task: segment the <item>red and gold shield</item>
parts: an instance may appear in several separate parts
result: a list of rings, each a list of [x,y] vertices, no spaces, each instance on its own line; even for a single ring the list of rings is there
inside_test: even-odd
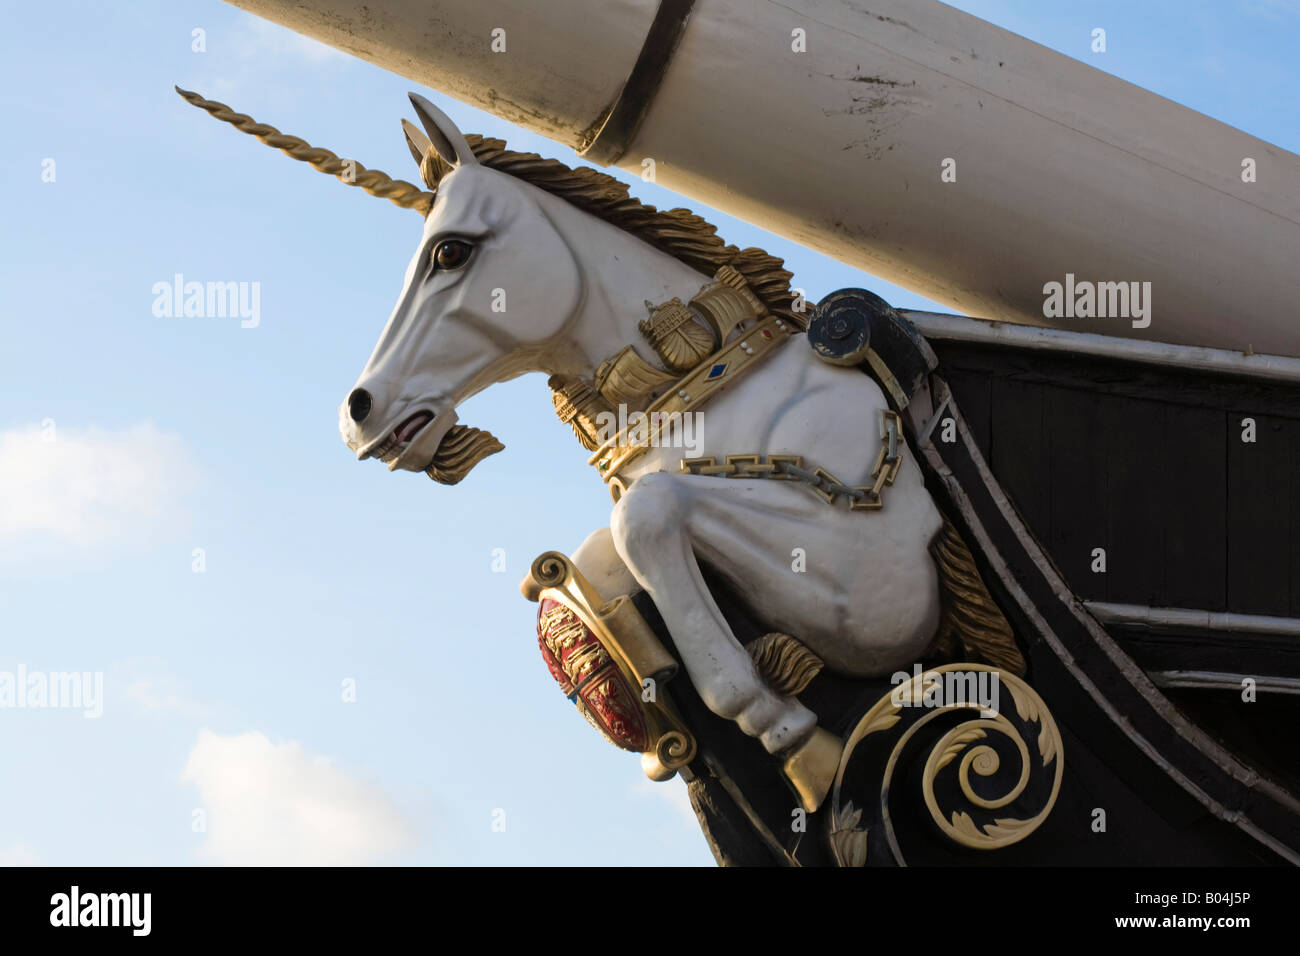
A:
[[[627,680],[609,652],[573,609],[549,596],[539,601],[538,640],[545,663],[567,697],[574,702],[585,718],[616,746],[629,751],[642,752],[652,749],[645,716],[640,705],[638,689]]]

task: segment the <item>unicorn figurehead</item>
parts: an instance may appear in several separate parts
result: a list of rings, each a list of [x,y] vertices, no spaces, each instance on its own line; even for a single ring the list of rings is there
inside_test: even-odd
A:
[[[824,362],[810,349],[784,345],[807,326],[781,261],[759,250],[727,246],[709,223],[685,209],[660,211],[631,197],[625,185],[604,173],[506,149],[501,141],[463,135],[431,102],[411,96],[421,125],[403,124],[426,189],[366,169],[193,94],[181,93],[192,104],[323,172],[422,214],[425,224],[398,301],[368,361],[339,408],[341,435],[355,455],[452,485],[502,445],[490,434],[458,423],[457,407],[484,388],[531,371],[548,373],[557,414],[571,426],[615,498],[608,528],[591,535],[575,559],[623,595],[636,586],[651,597],[701,700],[714,714],[734,722],[776,758],[805,811],[814,812],[829,791],[840,763],[842,745],[776,672],[765,672],[737,638],[703,575],[706,567],[744,594],[748,611],[796,654],[849,678],[876,677],[923,659],[941,624],[939,573],[929,550],[944,522],[916,466],[901,467],[908,446],[882,389],[870,375]],[[657,430],[667,415],[698,415],[707,403],[710,435],[685,457],[677,445],[647,447],[640,434],[620,425],[612,437],[598,422],[615,409],[641,413]],[[971,640],[1021,658],[1001,613],[997,627],[970,627]],[[821,557],[817,575],[790,574],[791,544]],[[963,584],[977,608],[993,603]]]

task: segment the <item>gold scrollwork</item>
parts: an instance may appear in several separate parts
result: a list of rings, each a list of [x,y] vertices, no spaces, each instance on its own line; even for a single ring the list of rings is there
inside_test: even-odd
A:
[[[683,767],[687,765],[696,757],[697,745],[693,736],[683,730],[674,729],[663,733],[655,743],[653,750],[642,755],[642,767],[649,778],[656,781],[662,781],[670,779]]]
[[[559,552],[553,551],[544,553],[535,559],[531,567],[530,574],[533,581],[542,588],[555,587],[562,584],[567,574],[568,564],[567,558]]]
[[[980,664],[953,663],[918,674],[879,699],[860,720],[846,742],[832,794],[831,849],[839,865],[865,865],[867,828],[861,824],[862,811],[855,809],[845,787],[846,771],[863,740],[874,735],[900,733],[880,774],[878,820],[897,863],[905,863],[888,809],[894,775],[906,749],[938,718],[968,709],[977,714],[945,730],[930,746],[921,777],[921,797],[934,823],[947,838],[964,847],[994,851],[1026,839],[1049,817],[1059,794],[1064,768],[1063,742],[1050,710],[1030,686],[1014,673]],[[943,685],[949,675],[995,675],[1001,691],[1010,694],[1018,720],[1012,720],[1005,712],[981,713],[982,703],[967,699],[935,703],[927,699],[932,688]],[[1009,745],[1020,771],[999,796],[980,792],[973,780],[992,777],[1000,771],[1004,758],[992,744],[999,737]],[[918,718],[904,722],[910,707],[926,708]],[[936,787],[944,774],[952,774],[956,786]],[[1032,786],[1039,797],[1026,797]]]

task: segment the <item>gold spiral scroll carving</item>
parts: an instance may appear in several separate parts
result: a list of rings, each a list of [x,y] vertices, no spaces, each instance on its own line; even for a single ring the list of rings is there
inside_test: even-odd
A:
[[[641,760],[643,770],[650,779],[660,782],[670,779],[683,767],[689,764],[696,757],[697,749],[695,738],[690,734],[681,730],[671,729],[662,734],[656,742],[653,751],[644,753]]]
[[[920,798],[941,834],[958,845],[979,850],[996,850],[1025,840],[1048,818],[1059,795],[1064,769],[1063,742],[1050,710],[1034,690],[1017,675],[982,664],[952,663],[920,673],[886,693],[864,714],[847,740],[833,790],[830,841],[833,855],[841,865],[860,866],[866,864],[870,846],[878,854],[889,850],[897,864],[906,864],[890,811],[890,802]],[[976,678],[990,684],[996,676],[999,707],[989,710],[980,700],[945,700],[941,689],[962,686],[961,681]],[[925,755],[918,792],[896,790],[895,779],[917,779],[898,770],[917,752]]]

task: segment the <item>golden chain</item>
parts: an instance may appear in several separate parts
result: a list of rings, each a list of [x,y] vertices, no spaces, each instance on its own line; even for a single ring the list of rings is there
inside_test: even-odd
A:
[[[881,448],[871,473],[872,486],[848,486],[821,467],[811,471],[804,467],[802,455],[728,455],[721,465],[713,456],[682,459],[680,472],[705,476],[743,478],[760,478],[797,481],[807,485],[831,505],[841,496],[849,498],[850,510],[880,510],[883,506],[883,489],[894,482],[902,462],[902,443],[901,420],[897,413],[887,410],[880,411]]]

